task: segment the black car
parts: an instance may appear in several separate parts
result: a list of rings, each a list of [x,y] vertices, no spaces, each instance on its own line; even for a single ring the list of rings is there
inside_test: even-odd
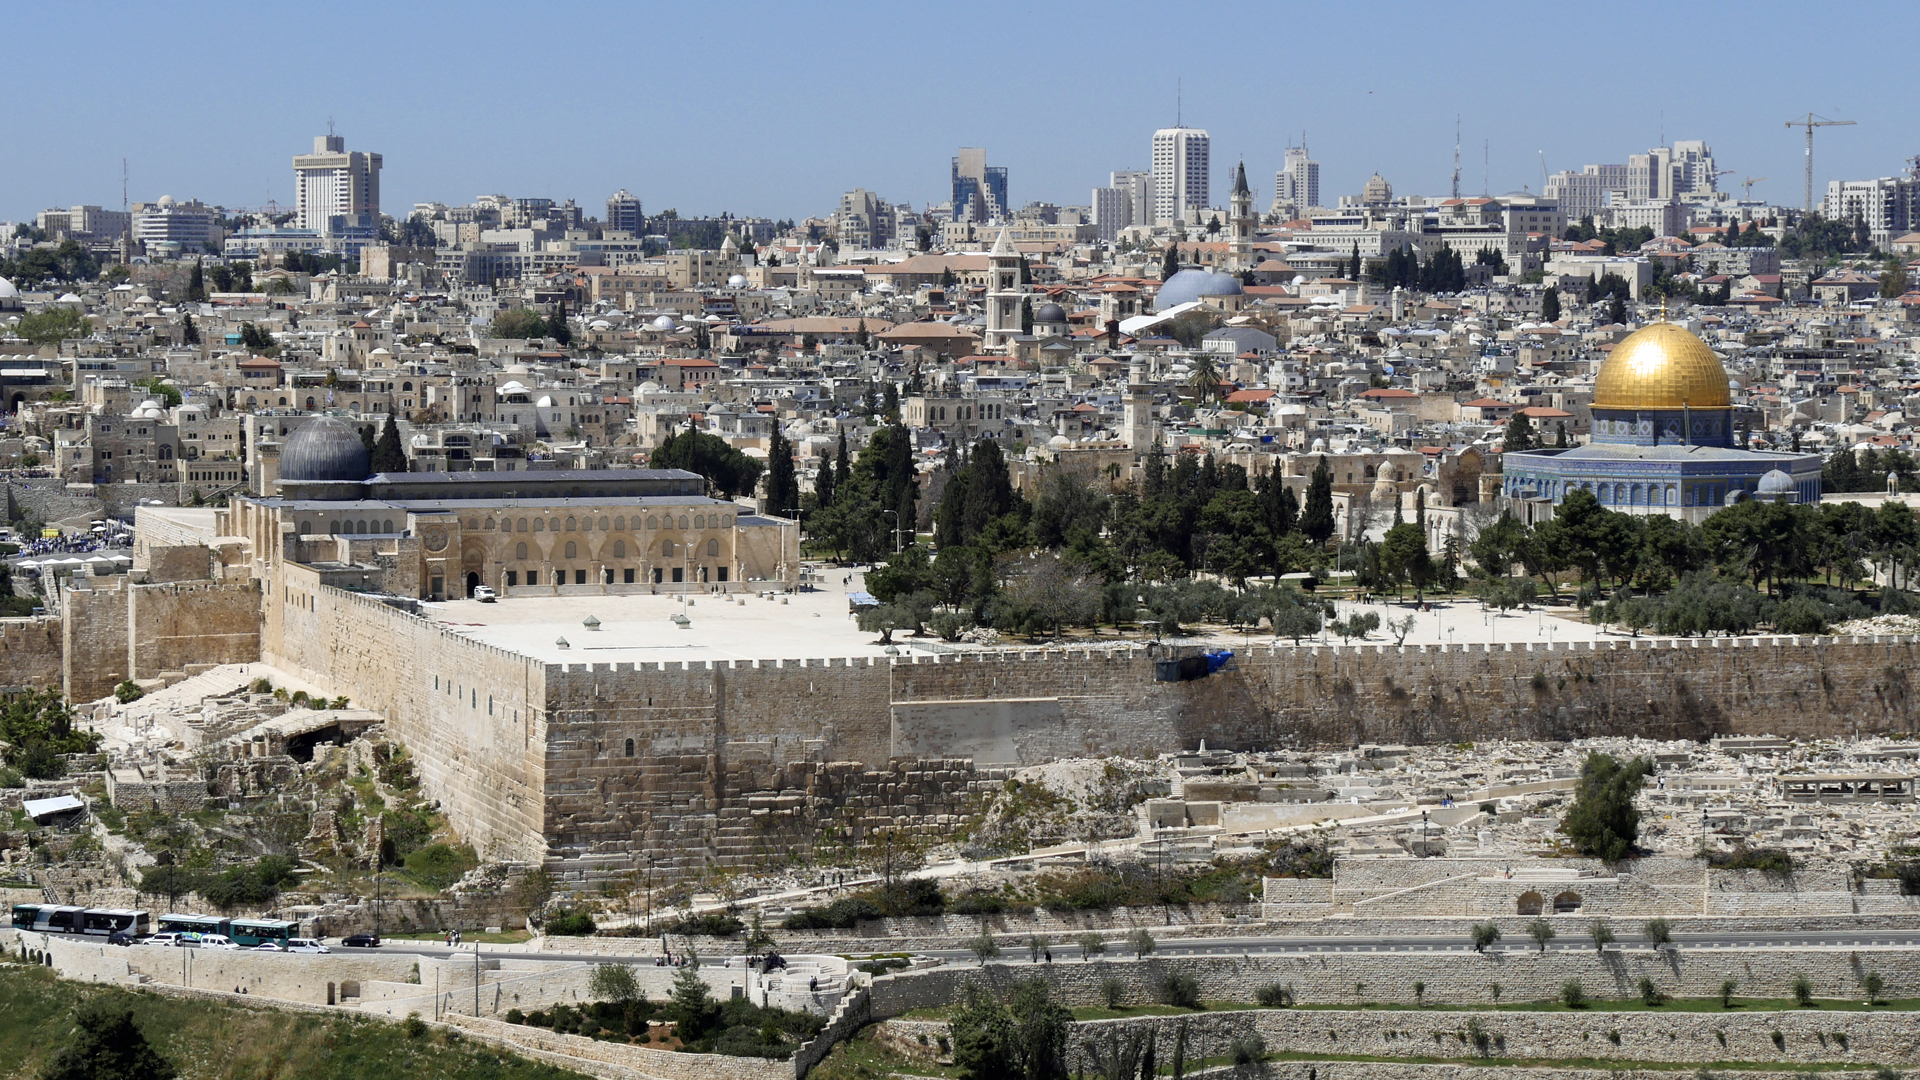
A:
[[[344,947],[367,948],[378,947],[382,944],[380,938],[376,935],[362,933],[351,935],[343,939],[341,943]]]
[[[115,931],[108,936],[107,944],[117,946],[131,946],[136,944],[136,938],[131,934],[125,931]]]

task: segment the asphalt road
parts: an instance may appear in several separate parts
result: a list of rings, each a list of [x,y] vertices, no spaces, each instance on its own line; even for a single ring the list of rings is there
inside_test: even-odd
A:
[[[1463,935],[1374,937],[1336,936],[1248,936],[1166,939],[1158,941],[1152,955],[1159,957],[1266,955],[1344,953],[1463,953],[1473,951]],[[1809,947],[1849,948],[1920,947],[1920,930],[1849,930],[1820,932],[1674,933],[1673,945],[1680,950]],[[557,951],[489,951],[485,957],[560,962],[624,962],[652,965],[654,955],[569,954]],[[379,951],[408,953],[434,957],[472,954],[468,949],[454,950],[431,942],[388,940]],[[1579,933],[1564,933],[1547,943],[1547,951],[1592,951],[1594,946],[1581,924]],[[998,963],[1028,963],[1029,950],[1024,939],[1002,937]],[[1487,948],[1489,953],[1514,954],[1539,950],[1531,937],[1508,937]],[[1652,942],[1639,934],[1623,934],[1607,951],[1648,951]],[[1082,960],[1079,945],[1056,939],[1050,946],[1055,962]],[[975,961],[971,948],[918,950],[918,954],[954,961]],[[1132,955],[1124,940],[1108,940],[1105,957],[1118,959]],[[893,952],[886,938],[862,941],[873,952]],[[335,952],[359,952],[335,946]]]

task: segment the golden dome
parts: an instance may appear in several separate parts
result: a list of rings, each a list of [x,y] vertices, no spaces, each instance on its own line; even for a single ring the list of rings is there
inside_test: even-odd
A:
[[[1593,408],[1631,409],[1730,408],[1729,379],[1718,357],[1698,336],[1675,324],[1662,321],[1651,324],[1626,337],[1603,363],[1596,379]]]

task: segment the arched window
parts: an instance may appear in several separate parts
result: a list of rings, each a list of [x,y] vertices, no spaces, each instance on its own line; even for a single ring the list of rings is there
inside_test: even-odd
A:
[[[692,526],[696,529],[700,529],[704,530],[707,526],[706,517],[703,515],[696,515]]]
[[[674,545],[673,540],[669,539],[662,542],[662,546],[661,553],[663,557],[671,558],[674,554]]]
[[[410,381],[403,382],[402,388],[404,392],[412,392],[413,387]]]
[[[533,530],[535,533],[544,531],[545,525],[544,519],[534,519],[533,524]]]
[[[383,519],[382,529],[384,533],[391,534],[395,532],[394,523],[392,519]]]
[[[707,550],[706,552],[709,557],[717,557],[719,553],[719,545],[717,539],[709,539],[707,542]]]
[[[657,517],[649,516],[646,520],[646,528],[651,530],[658,527],[657,521],[658,521]]]
[[[516,531],[523,532],[528,531],[528,520],[525,518],[519,518],[515,526]]]
[[[631,738],[625,739],[625,756],[630,758],[635,756],[635,741]]]
[[[614,559],[622,559],[626,558],[626,546],[623,540],[615,540],[613,547],[612,554]]]
[[[479,531],[480,527],[478,518],[469,518],[464,520],[464,528],[470,531]]]
[[[626,527],[626,518],[623,516],[619,516],[614,519],[613,527],[615,531],[625,531]]]
[[[611,522],[609,518],[603,516],[598,519],[598,531],[606,531],[611,527]]]
[[[1583,905],[1582,897],[1576,892],[1569,890],[1557,895],[1553,901],[1553,911],[1557,914],[1568,914],[1578,912]]]
[[[529,556],[529,550],[528,545],[525,541],[517,543],[515,551],[515,558],[522,561],[527,560]]]
[[[681,515],[679,519],[679,528],[682,530],[686,530],[690,528],[690,518],[686,515]]]
[[[566,531],[576,531],[576,519],[570,516],[565,519],[565,525]]]
[[[575,542],[570,541],[566,543],[564,551],[566,559],[572,560],[577,558],[577,546]]]

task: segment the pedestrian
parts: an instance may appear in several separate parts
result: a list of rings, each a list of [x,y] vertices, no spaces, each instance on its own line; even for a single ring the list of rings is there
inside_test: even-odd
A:
[[[817,992],[817,976],[810,976],[809,981],[809,992],[812,993]]]
[[[1044,959],[1045,963],[1050,964],[1052,963],[1052,958],[1050,948],[1044,949]]]

